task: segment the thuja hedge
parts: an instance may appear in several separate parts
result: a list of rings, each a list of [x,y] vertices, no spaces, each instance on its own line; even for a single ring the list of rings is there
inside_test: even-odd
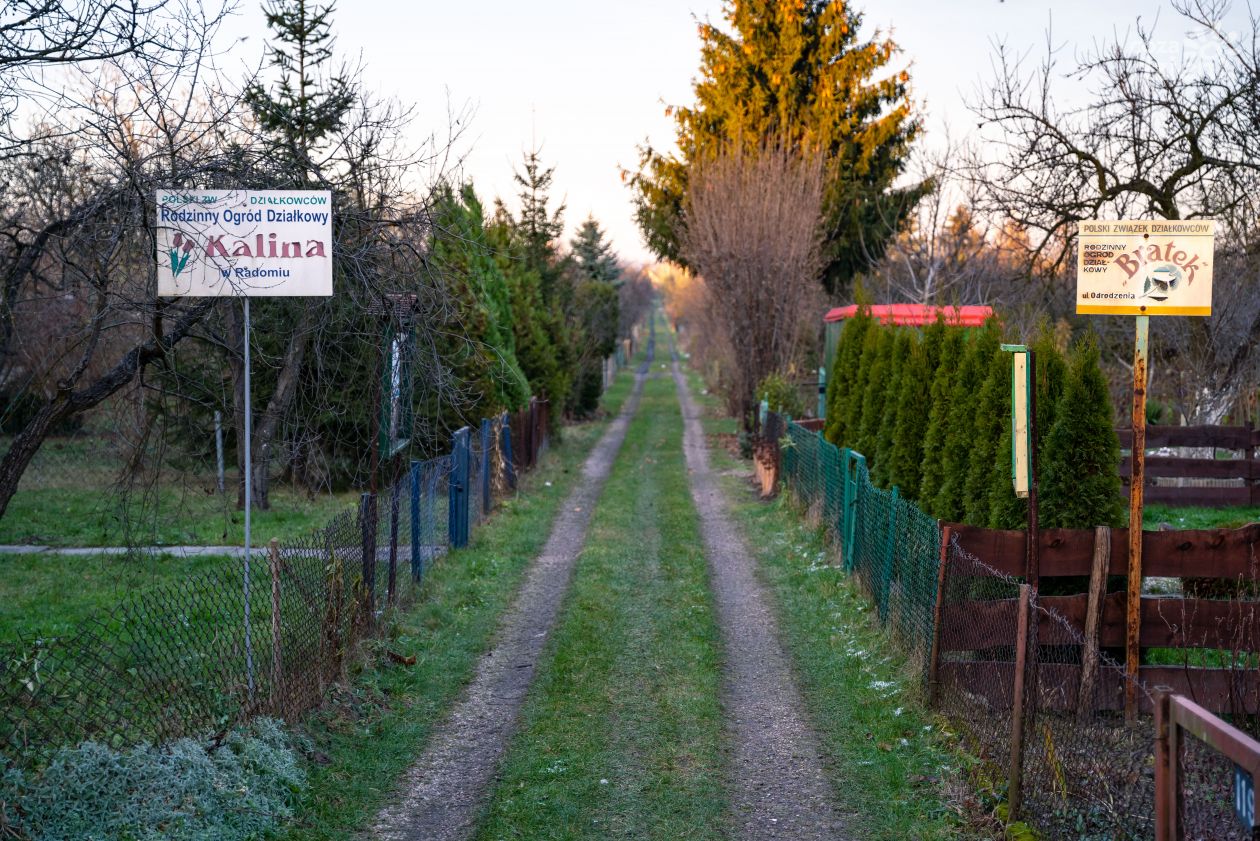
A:
[[[842,330],[828,379],[826,438],[837,445],[851,447],[866,456],[873,482],[882,487],[899,487],[900,493],[940,520],[997,528],[1020,528],[1027,520],[1027,501],[1014,496],[1010,475],[1011,356],[999,346],[1012,340],[995,319],[978,328],[947,327],[941,320],[925,328],[884,326],[861,310]],[[1083,528],[1122,524],[1123,513],[1118,464],[1120,458],[1111,405],[1095,338],[1087,334],[1065,353],[1048,329],[1031,341],[1037,360],[1037,449],[1040,465],[1039,518],[1043,526]]]

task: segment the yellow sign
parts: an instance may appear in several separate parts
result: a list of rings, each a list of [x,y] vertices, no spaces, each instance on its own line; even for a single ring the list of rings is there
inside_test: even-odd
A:
[[[1207,220],[1090,220],[1079,222],[1077,278],[1077,313],[1084,314],[1162,315],[1205,316],[1211,315],[1212,295],[1212,275],[1215,221]]]
[[[1029,399],[1030,381],[1027,351],[1018,351],[1013,354],[1012,435],[1012,473],[1014,492],[1017,497],[1026,499],[1029,495],[1030,475],[1030,404]]]

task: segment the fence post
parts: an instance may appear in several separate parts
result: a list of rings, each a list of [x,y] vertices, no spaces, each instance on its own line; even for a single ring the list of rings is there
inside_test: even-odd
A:
[[[821,419],[825,419],[826,407],[826,368],[821,366],[818,370],[818,388],[817,411],[817,418]]]
[[[480,483],[482,516],[488,515],[492,509],[491,465],[492,461],[494,437],[492,431],[490,418],[482,418],[480,431],[482,455]]]
[[[360,507],[362,579],[365,599],[364,603],[365,619],[369,626],[373,623],[375,608],[375,582],[377,518],[376,496],[372,493],[362,493]]]
[[[411,546],[410,557],[413,580],[420,581],[423,575],[420,541],[420,470],[421,462],[413,459],[410,463],[410,532]]]
[[[390,605],[395,604],[397,596],[396,586],[397,570],[397,554],[399,538],[400,501],[401,487],[401,481],[395,481],[390,490],[390,520],[387,591],[387,600]]]
[[[1170,726],[1170,703],[1171,693],[1157,688],[1155,698],[1155,841],[1180,841],[1174,834],[1176,816],[1169,806],[1177,800],[1172,790],[1172,771],[1169,744],[1172,729],[1175,725]]]
[[[1008,796],[1008,823],[1018,821],[1022,803],[1022,781],[1024,734],[1025,678],[1029,619],[1030,585],[1021,583],[1019,600],[1012,703],[1012,720]]]
[[[468,534],[470,484],[470,443],[471,429],[464,427],[454,433],[452,443],[452,467],[449,483],[449,506],[448,522],[450,543],[453,548],[461,548],[467,545]]]
[[[935,706],[938,697],[940,644],[941,627],[950,543],[953,531],[949,525],[941,526],[938,521],[941,537],[936,593],[933,611],[933,621],[928,676],[929,693],[928,694],[929,706]]]
[[[1111,529],[1105,526],[1095,528],[1095,539],[1084,629],[1085,645],[1082,654],[1081,678],[1078,693],[1076,715],[1078,721],[1084,721],[1092,714],[1094,690],[1099,663],[1099,640],[1106,593],[1106,580],[1110,565]]]
[[[516,490],[517,486],[517,481],[511,435],[510,414],[505,412],[502,418],[501,439],[501,451],[503,460],[505,479],[509,489]]]
[[[891,583],[894,569],[897,526],[897,515],[899,504],[899,488],[895,485],[891,491],[891,499],[889,521],[879,591],[879,601],[878,605],[881,622],[886,624],[889,619]]]
[[[528,406],[528,412],[524,437],[524,450],[522,463],[525,469],[532,469],[535,465],[537,446],[535,439],[535,431],[538,408],[538,401],[536,397],[531,397]]]
[[[849,556],[846,562],[846,571],[852,573],[856,565],[858,549],[857,544],[857,522],[860,510],[860,499],[864,491],[859,479],[865,462],[864,455],[850,450],[850,475],[851,489],[849,497],[849,506],[847,526],[847,538],[849,549]]]
[[[273,707],[280,702],[283,691],[283,670],[281,622],[280,562],[279,541],[273,537],[269,543],[269,553],[271,581],[271,618],[272,652],[271,689]]]

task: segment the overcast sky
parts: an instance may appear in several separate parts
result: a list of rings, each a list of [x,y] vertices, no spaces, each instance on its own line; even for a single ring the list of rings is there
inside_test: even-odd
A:
[[[664,116],[664,103],[689,104],[700,57],[696,18],[721,22],[720,0],[482,0],[476,3],[421,0],[341,0],[334,19],[340,54],[363,57],[367,82],[380,93],[417,105],[416,136],[446,129],[448,108],[470,112],[457,148],[464,157],[464,170],[487,205],[499,194],[516,206],[512,172],[532,143],[541,147],[544,160],[555,167],[556,195],[566,201],[569,233],[593,212],[626,260],[650,260],[633,221],[629,194],[619,170],[637,164],[636,146],[648,140],[656,147],[672,147],[674,122]],[[1166,0],[1006,0],[888,0],[856,4],[865,14],[866,33],[890,29],[904,51],[899,60],[910,67],[915,96],[924,111],[928,130],[924,143],[941,143],[947,126],[956,141],[974,125],[963,103],[989,75],[993,43],[998,39],[1021,51],[1044,51],[1047,27],[1052,25],[1054,43],[1070,51],[1133,28],[1136,18],[1160,21],[1158,33],[1170,56],[1195,48]],[[223,37],[251,36],[230,54],[243,63],[255,62],[264,42],[261,11],[248,0]]]

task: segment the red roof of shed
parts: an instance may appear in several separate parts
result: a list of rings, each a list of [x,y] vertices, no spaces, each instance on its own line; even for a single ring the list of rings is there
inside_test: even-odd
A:
[[[882,323],[911,326],[923,326],[933,323],[941,313],[947,324],[957,326],[980,326],[994,314],[991,306],[972,305],[957,307],[914,304],[888,304],[869,306],[871,315]],[[832,308],[825,316],[824,322],[836,322],[856,316],[858,305]]]

